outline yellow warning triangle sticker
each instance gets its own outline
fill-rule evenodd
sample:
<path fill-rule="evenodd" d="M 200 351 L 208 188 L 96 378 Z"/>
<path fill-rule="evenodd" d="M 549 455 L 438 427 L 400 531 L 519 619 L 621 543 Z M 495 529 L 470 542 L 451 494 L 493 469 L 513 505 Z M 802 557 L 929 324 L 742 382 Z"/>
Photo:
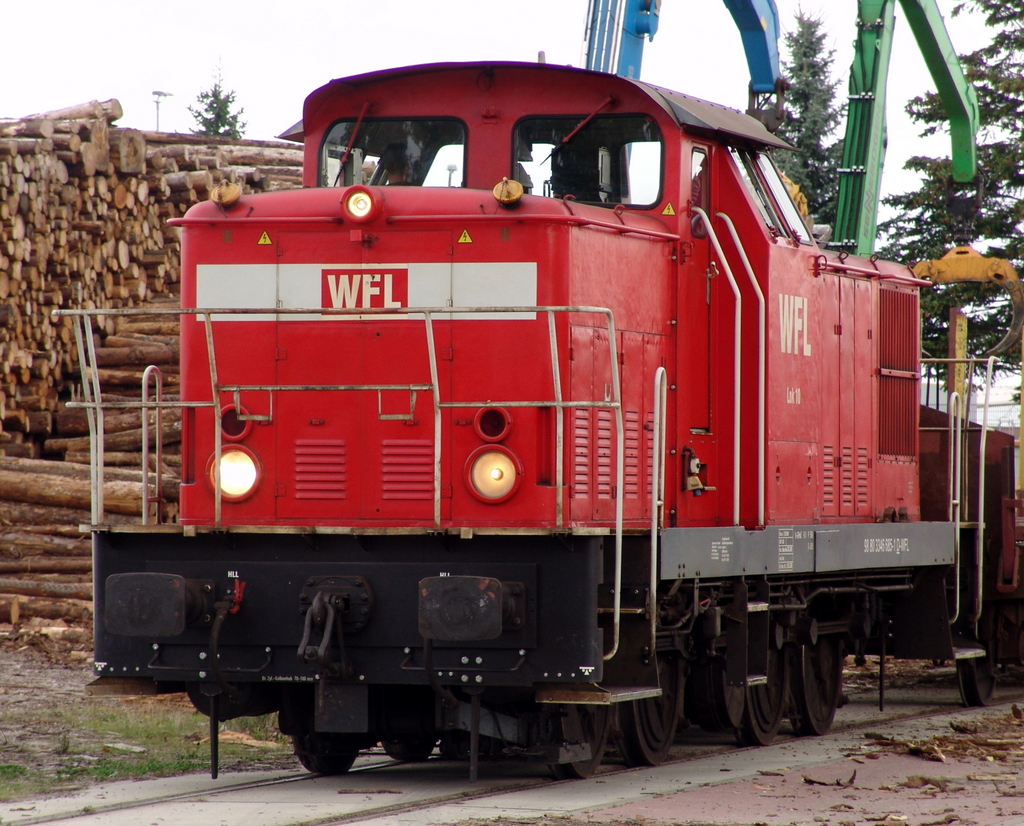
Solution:
<path fill-rule="evenodd" d="M 468 230 L 463 230 L 458 240 L 458 244 L 467 244 L 474 243 L 468 232 Z"/>
<path fill-rule="evenodd" d="M 676 211 L 670 201 L 666 206 L 661 213 L 663 215 L 672 216 L 676 215 Z"/>
<path fill-rule="evenodd" d="M 259 245 L 272 245 L 273 243 L 267 231 L 264 231 L 260 237 L 257 243 Z"/>

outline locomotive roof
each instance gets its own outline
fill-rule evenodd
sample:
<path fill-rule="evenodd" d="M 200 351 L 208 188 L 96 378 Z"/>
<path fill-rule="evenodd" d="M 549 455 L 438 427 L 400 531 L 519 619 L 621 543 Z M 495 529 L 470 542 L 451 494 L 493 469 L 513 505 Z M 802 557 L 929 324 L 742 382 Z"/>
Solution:
<path fill-rule="evenodd" d="M 611 84 L 626 83 L 639 88 L 655 103 L 670 115 L 680 127 L 699 132 L 723 135 L 764 146 L 792 149 L 790 145 L 767 130 L 760 121 L 737 110 L 637 80 L 573 67 L 549 64 L 502 62 L 478 62 L 474 63 L 440 63 L 409 66 L 367 73 L 333 80 L 311 94 L 307 100 L 344 89 L 354 89 L 366 84 L 413 75 L 462 70 L 502 69 L 531 70 L 579 75 L 601 75 Z M 278 137 L 301 142 L 304 136 L 303 122 L 299 121 Z"/>

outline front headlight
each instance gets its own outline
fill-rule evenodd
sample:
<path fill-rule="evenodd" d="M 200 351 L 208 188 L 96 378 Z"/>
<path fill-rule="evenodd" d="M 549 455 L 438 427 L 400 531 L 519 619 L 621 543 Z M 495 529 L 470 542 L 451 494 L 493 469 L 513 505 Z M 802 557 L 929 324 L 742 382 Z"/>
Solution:
<path fill-rule="evenodd" d="M 383 196 L 380 192 L 358 185 L 349 188 L 343 197 L 342 204 L 344 214 L 351 220 L 358 223 L 368 222 L 376 218 L 380 213 L 383 207 Z"/>
<path fill-rule="evenodd" d="M 494 504 L 505 501 L 513 495 L 521 482 L 522 466 L 518 458 L 507 448 L 489 445 L 484 445 L 474 451 L 467 460 L 467 483 L 471 491 L 482 501 Z"/>
<path fill-rule="evenodd" d="M 257 456 L 246 448 L 230 447 L 223 450 L 220 459 L 220 480 L 221 494 L 225 500 L 239 501 L 251 495 L 257 487 L 261 477 L 261 468 Z M 215 470 L 211 456 L 208 471 L 208 478 L 211 486 L 215 484 Z"/>

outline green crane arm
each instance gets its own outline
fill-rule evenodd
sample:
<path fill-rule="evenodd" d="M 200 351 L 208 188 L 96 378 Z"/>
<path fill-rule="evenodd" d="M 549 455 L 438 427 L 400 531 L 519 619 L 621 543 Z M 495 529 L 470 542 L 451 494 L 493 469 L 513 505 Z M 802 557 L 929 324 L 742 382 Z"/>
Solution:
<path fill-rule="evenodd" d="M 851 72 L 848 117 L 839 187 L 835 234 L 836 245 L 861 255 L 871 255 L 876 235 L 880 183 L 885 151 L 885 89 L 891 52 L 895 0 L 858 0 L 858 33 Z M 935 0 L 899 0 L 937 89 L 950 123 L 954 180 L 965 182 L 973 181 L 977 174 L 976 135 L 979 123 L 978 106 L 974 91 L 965 78 Z"/>

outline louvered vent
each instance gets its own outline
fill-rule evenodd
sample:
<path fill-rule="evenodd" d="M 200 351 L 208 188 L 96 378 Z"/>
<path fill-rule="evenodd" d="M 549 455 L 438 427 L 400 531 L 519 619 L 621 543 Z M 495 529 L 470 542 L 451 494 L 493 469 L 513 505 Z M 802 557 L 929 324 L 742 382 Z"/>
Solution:
<path fill-rule="evenodd" d="M 638 412 L 626 410 L 624 414 L 624 478 L 622 482 L 622 487 L 626 498 L 637 498 L 639 494 L 640 464 L 640 425 Z"/>
<path fill-rule="evenodd" d="M 653 412 L 648 412 L 646 416 L 644 431 L 645 453 L 646 460 L 644 477 L 646 481 L 645 488 L 645 495 L 649 500 L 652 496 L 653 492 L 654 442 L 655 440 L 654 425 L 654 416 Z"/>
<path fill-rule="evenodd" d="M 854 468 L 852 459 L 853 453 L 852 448 L 844 445 L 841 449 L 842 456 L 841 477 L 841 503 L 844 514 L 853 508 L 854 498 Z"/>
<path fill-rule="evenodd" d="M 856 506 L 858 514 L 867 512 L 868 504 L 868 496 L 869 462 L 868 451 L 866 447 L 857 447 L 857 453 L 856 476 Z"/>
<path fill-rule="evenodd" d="M 597 432 L 596 436 L 597 450 L 596 484 L 598 498 L 607 499 L 612 498 L 613 490 L 614 467 L 612 446 L 613 442 L 613 410 L 598 408 L 597 413 Z"/>
<path fill-rule="evenodd" d="M 590 493 L 589 461 L 590 457 L 590 413 L 589 408 L 574 408 L 572 426 L 573 459 L 572 480 L 572 497 L 587 498 Z"/>
<path fill-rule="evenodd" d="M 836 506 L 835 489 L 835 454 L 833 446 L 827 445 L 822 448 L 823 452 L 822 502 L 825 513 L 833 513 Z"/>
<path fill-rule="evenodd" d="M 347 498 L 347 467 L 346 446 L 344 440 L 322 440 L 300 439 L 295 442 L 294 454 L 295 462 L 295 498 L 299 500 L 339 500 Z"/>
<path fill-rule="evenodd" d="M 382 478 L 382 498 L 386 500 L 429 500 L 433 498 L 434 475 L 434 446 L 432 440 L 422 439 L 410 439 L 406 440 L 383 440 L 381 444 Z"/>
<path fill-rule="evenodd" d="M 879 441 L 878 450 L 880 454 L 900 458 L 915 458 L 917 451 L 917 431 L 919 396 L 918 358 L 919 348 L 918 334 L 919 326 L 917 293 L 882 287 L 879 300 L 879 394 L 878 401 Z"/>

